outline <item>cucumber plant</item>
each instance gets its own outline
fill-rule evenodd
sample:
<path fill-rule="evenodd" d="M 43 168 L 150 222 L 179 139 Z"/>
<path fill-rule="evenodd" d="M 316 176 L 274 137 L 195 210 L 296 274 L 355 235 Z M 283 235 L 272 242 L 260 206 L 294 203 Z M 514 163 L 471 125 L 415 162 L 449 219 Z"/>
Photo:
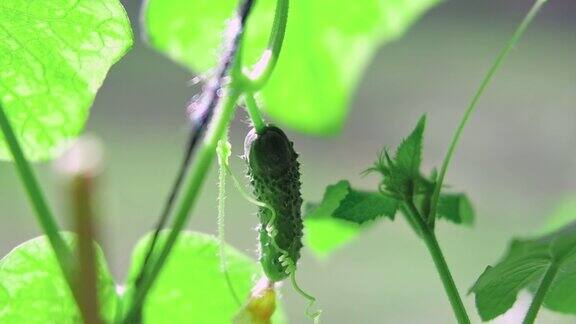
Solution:
<path fill-rule="evenodd" d="M 411 134 L 398 147 L 394 155 L 386 148 L 364 173 L 380 177 L 375 191 L 358 190 L 345 180 L 328 187 L 320 204 L 306 203 L 303 214 L 299 157 L 285 131 L 289 129 L 316 136 L 338 133 L 346 119 L 348 103 L 364 69 L 380 45 L 398 36 L 438 0 L 396 1 L 358 0 L 335 4 L 331 1 L 293 2 L 286 0 L 233 0 L 211 1 L 148 0 L 143 7 L 143 23 L 148 41 L 155 48 L 195 72 L 209 75 L 201 94 L 188 106 L 190 133 L 175 180 L 152 232 L 136 246 L 127 281 L 117 285 L 109 272 L 94 229 L 93 197 L 98 173 L 91 167 L 69 168 L 71 207 L 76 226 L 74 233 L 62 232 L 30 163 L 58 157 L 61 147 L 80 135 L 96 93 L 111 66 L 122 58 L 134 41 L 127 14 L 118 0 L 37 1 L 31 2 L 7 0 L 0 7 L 0 66 L 4 70 L 0 77 L 0 158 L 13 162 L 44 235 L 24 243 L 0 260 L 0 323 L 141 323 L 273 323 L 286 321 L 276 296 L 277 282 L 290 278 L 294 288 L 312 303 L 317 300 L 297 286 L 295 277 L 305 237 L 313 251 L 317 236 L 330 242 L 322 251 L 327 254 L 383 216 L 393 220 L 398 213 L 403 215 L 430 252 L 458 324 L 471 322 L 436 235 L 437 219 L 445 219 L 457 224 L 472 225 L 475 215 L 471 200 L 462 192 L 446 192 L 444 180 L 462 133 L 490 81 L 546 1 L 538 0 L 495 60 L 465 112 L 439 169 L 426 174 L 420 169 L 426 118 L 422 117 Z M 510 309 L 522 288 L 535 295 L 523 321 L 533 324 L 541 306 L 576 315 L 574 223 L 564 224 L 539 237 L 514 240 L 506 256 L 496 265 L 488 266 L 471 288 L 481 320 L 490 320 Z M 229 174 L 246 199 L 255 205 L 259 222 L 260 266 L 250 257 L 225 243 L 224 228 L 226 178 Z M 218 237 L 184 230 L 216 156 L 219 163 Z M 244 192 L 244 184 L 233 176 L 229 164 L 232 150 L 227 132 L 239 106 L 244 106 L 252 125 L 245 142 L 244 154 L 254 197 Z M 90 153 L 75 149 L 63 157 L 63 164 L 90 163 Z M 346 227 L 348 235 L 341 240 L 330 232 L 313 229 L 318 222 Z M 308 315 L 318 322 L 320 313 L 307 310 Z"/>

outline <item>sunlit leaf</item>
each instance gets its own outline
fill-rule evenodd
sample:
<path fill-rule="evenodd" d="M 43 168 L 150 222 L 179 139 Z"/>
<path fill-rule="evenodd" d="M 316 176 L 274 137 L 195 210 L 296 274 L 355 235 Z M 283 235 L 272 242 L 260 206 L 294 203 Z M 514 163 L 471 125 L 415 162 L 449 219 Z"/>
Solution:
<path fill-rule="evenodd" d="M 147 323 L 231 323 L 234 316 L 238 314 L 240 307 L 234 298 L 234 292 L 241 301 L 247 299 L 254 284 L 261 274 L 258 264 L 246 255 L 227 245 L 224 249 L 226 256 L 228 272 L 233 291 L 228 284 L 220 262 L 218 239 L 212 236 L 195 232 L 182 232 L 172 251 L 170 256 L 161 273 L 147 297 L 144 307 L 144 318 Z M 138 243 L 132 259 L 131 278 L 137 273 L 145 255 L 150 237 L 146 237 Z M 160 235 L 159 246 L 163 244 L 166 234 Z"/>
<path fill-rule="evenodd" d="M 24 243 L 17 247 L 0 261 L 0 323 L 12 324 L 23 323 L 31 324 L 60 323 L 81 323 L 81 318 L 77 305 L 67 283 L 64 278 L 50 244 L 45 237 L 39 237 Z M 99 270 L 99 291 L 101 303 L 101 312 L 106 320 L 111 321 L 114 317 L 117 306 L 116 286 L 109 271 L 101 250 L 96 248 Z M 65 238 L 69 244 L 73 241 L 71 234 Z"/>
<path fill-rule="evenodd" d="M 129 20 L 119 0 L 53 0 L 9 1 L 0 3 L 0 101 L 11 122 L 28 158 L 35 160 L 53 157 L 56 146 L 76 136 L 82 131 L 95 96 L 111 66 L 124 55 L 132 43 L 132 34 Z M 12 158 L 0 133 L 0 159 L 4 160 Z"/>
<path fill-rule="evenodd" d="M 312 1 L 291 1 L 284 47 L 277 68 L 268 85 L 263 89 L 262 96 L 267 113 L 280 124 L 304 132 L 314 134 L 332 134 L 340 130 L 347 115 L 349 102 L 360 77 L 376 51 L 381 45 L 400 36 L 420 15 L 439 1 L 435 0 L 367 0 L 345 1 L 316 0 Z M 151 44 L 175 60 L 198 72 L 204 73 L 214 67 L 227 20 L 231 16 L 238 0 L 201 0 L 191 1 L 169 0 L 149 0 L 144 16 L 144 23 Z M 261 0 L 251 15 L 248 27 L 248 40 L 244 50 L 245 63 L 255 63 L 266 45 L 273 17 L 275 0 Z"/>

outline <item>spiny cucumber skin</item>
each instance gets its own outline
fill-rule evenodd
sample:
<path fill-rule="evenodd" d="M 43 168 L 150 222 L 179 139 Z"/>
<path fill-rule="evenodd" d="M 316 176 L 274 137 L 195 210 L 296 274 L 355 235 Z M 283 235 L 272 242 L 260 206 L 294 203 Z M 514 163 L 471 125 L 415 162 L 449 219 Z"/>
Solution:
<path fill-rule="evenodd" d="M 295 265 L 300 256 L 300 250 L 302 246 L 303 227 L 301 215 L 301 209 L 302 201 L 300 189 L 301 185 L 298 159 L 298 155 L 293 148 L 293 144 L 287 137 L 283 131 L 273 126 L 267 126 L 258 133 L 253 129 L 246 137 L 245 146 L 245 154 L 248 164 L 248 174 L 257 200 L 264 203 L 274 209 L 276 214 L 273 226 L 277 233 L 275 239 L 277 246 L 281 249 L 287 251 L 291 262 Z M 289 273 L 288 265 L 280 262 L 281 252 L 272 244 L 272 239 L 266 229 L 266 225 L 270 222 L 273 214 L 269 208 L 259 207 L 258 214 L 260 222 L 259 230 L 260 252 L 260 262 L 268 278 L 273 281 L 280 281 L 288 277 Z"/>

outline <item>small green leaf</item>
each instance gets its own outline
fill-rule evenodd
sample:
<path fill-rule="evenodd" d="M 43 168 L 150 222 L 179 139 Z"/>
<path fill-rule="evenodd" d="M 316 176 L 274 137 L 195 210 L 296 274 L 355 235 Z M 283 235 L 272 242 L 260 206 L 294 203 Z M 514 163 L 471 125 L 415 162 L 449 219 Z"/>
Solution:
<path fill-rule="evenodd" d="M 437 211 L 437 218 L 444 218 L 456 224 L 472 225 L 474 220 L 474 210 L 470 201 L 464 193 L 457 193 L 453 194 L 441 194 L 439 200 Z"/>
<path fill-rule="evenodd" d="M 36 0 L 32 1 L 2 1 L 0 8 L 0 59 L 0 101 L 11 122 L 28 158 L 34 160 L 45 160 L 55 155 L 55 147 L 76 136 L 82 131 L 95 96 L 111 66 L 121 58 L 132 44 L 132 34 L 129 20 L 119 0 L 79 0 L 75 1 L 53 0 Z M 3 138 L 0 134 L 0 160 L 12 159 Z"/>
<path fill-rule="evenodd" d="M 420 174 L 420 167 L 422 159 L 423 136 L 426 122 L 426 116 L 422 116 L 411 134 L 405 139 L 402 142 L 397 149 L 395 159 L 395 166 L 407 176 L 414 178 L 418 177 Z"/>
<path fill-rule="evenodd" d="M 366 222 L 375 220 L 383 215 L 393 220 L 398 204 L 396 199 L 376 193 L 353 190 L 348 181 L 344 180 L 327 187 L 322 202 L 313 208 L 306 209 L 304 221 L 306 232 L 305 238 L 307 242 L 306 246 L 310 247 L 318 256 L 325 257 L 352 240 L 367 226 Z"/>
<path fill-rule="evenodd" d="M 348 181 L 342 180 L 336 184 L 327 187 L 323 200 L 315 209 L 307 212 L 307 218 L 335 218 L 355 223 L 360 225 L 366 222 L 375 220 L 380 217 L 385 216 L 393 220 L 398 206 L 398 201 L 391 197 L 380 194 L 382 193 L 362 191 L 352 189 Z"/>
<path fill-rule="evenodd" d="M 235 300 L 228 284 L 220 263 L 218 238 L 209 235 L 193 232 L 182 232 L 172 251 L 171 255 L 156 282 L 147 297 L 144 307 L 144 317 L 146 322 L 153 323 L 230 323 L 240 309 Z M 244 300 L 249 296 L 251 288 L 261 274 L 257 262 L 235 249 L 226 245 L 225 249 L 228 271 L 234 291 L 240 299 Z M 132 258 L 131 279 L 137 274 L 148 246 L 149 236 L 139 242 Z M 162 233 L 159 242 L 161 247 L 168 233 Z"/>
<path fill-rule="evenodd" d="M 422 159 L 423 136 L 426 122 L 426 117 L 422 116 L 411 134 L 398 146 L 394 159 L 390 157 L 387 150 L 383 151 L 378 160 L 372 168 L 367 171 L 376 171 L 381 173 L 383 177 L 383 183 L 387 191 L 403 199 L 422 192 L 430 191 L 431 183 L 421 175 L 420 170 Z"/>
<path fill-rule="evenodd" d="M 548 269 L 552 266 L 559 268 L 544 299 L 544 306 L 552 310 L 567 313 L 576 314 L 576 223 L 573 223 L 558 231 L 539 238 L 523 240 L 514 240 L 504 258 L 495 266 L 487 268 L 470 290 L 475 293 L 477 307 L 482 320 L 490 320 L 506 312 L 514 303 L 519 292 L 523 289 L 536 290 Z"/>
<path fill-rule="evenodd" d="M 314 134 L 332 134 L 340 130 L 347 115 L 347 108 L 353 92 L 364 70 L 380 45 L 399 37 L 419 16 L 439 1 L 435 0 L 362 0 L 334 2 L 330 0 L 291 1 L 284 45 L 274 75 L 262 91 L 263 101 L 270 116 L 280 124 L 304 132 Z M 205 73 L 214 67 L 227 20 L 231 17 L 237 0 L 203 0 L 191 1 L 169 0 L 149 0 L 144 15 L 144 24 L 152 45 L 173 59 L 198 72 Z M 247 32 L 247 44 L 243 47 L 245 63 L 254 64 L 265 48 L 269 36 L 276 1 L 264 0 L 258 2 L 250 17 Z"/>
<path fill-rule="evenodd" d="M 28 323 L 32 324 L 57 323 L 77 323 L 81 322 L 80 314 L 73 296 L 63 276 L 52 249 L 49 243 L 45 237 L 38 237 L 22 244 L 13 250 L 0 261 L 0 323 Z M 99 267 L 99 290 L 103 317 L 109 322 L 114 318 L 117 306 L 116 286 L 108 269 L 102 251 L 97 247 L 97 263 Z M 73 235 L 66 235 L 65 238 L 68 244 L 72 247 Z"/>
<path fill-rule="evenodd" d="M 398 207 L 398 201 L 390 196 L 386 196 L 378 192 L 369 192 L 350 189 L 349 193 L 341 202 L 338 208 L 334 211 L 333 216 L 334 218 L 341 219 L 360 224 L 364 224 L 365 222 L 372 221 L 380 217 L 385 216 L 393 220 Z"/>

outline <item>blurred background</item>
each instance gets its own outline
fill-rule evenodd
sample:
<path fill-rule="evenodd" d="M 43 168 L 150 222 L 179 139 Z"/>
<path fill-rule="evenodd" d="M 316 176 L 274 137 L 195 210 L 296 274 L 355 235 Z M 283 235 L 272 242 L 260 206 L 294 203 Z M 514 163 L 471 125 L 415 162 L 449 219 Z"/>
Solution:
<path fill-rule="evenodd" d="M 465 190 L 473 200 L 478 215 L 474 228 L 462 228 L 443 222 L 438 225 L 440 242 L 459 288 L 464 294 L 487 264 L 495 263 L 503 254 L 510 238 L 534 233 L 561 205 L 576 199 L 576 1 L 550 0 L 489 87 L 465 132 L 446 179 L 455 190 Z M 358 174 L 372 163 L 382 146 L 394 147 L 412 128 L 421 114 L 428 113 L 425 148 L 425 169 L 439 166 L 458 120 L 492 60 L 529 8 L 533 1 L 517 0 L 447 1 L 427 14 L 402 38 L 381 49 L 363 79 L 353 100 L 349 119 L 342 133 L 334 138 L 313 138 L 291 133 L 301 157 L 305 200 L 321 200 L 325 186 L 345 178 L 360 188 L 373 189 L 379 179 L 362 177 Z M 106 145 L 107 167 L 100 184 L 100 237 L 112 270 L 118 281 L 124 277 L 133 246 L 153 225 L 179 164 L 187 131 L 184 106 L 198 88 L 190 85 L 192 74 L 147 47 L 139 35 L 136 45 L 122 62 L 114 66 L 94 105 L 86 131 L 100 137 Z M 318 297 L 324 323 L 451 323 L 453 318 L 440 281 L 424 246 L 410 231 L 400 216 L 394 223 L 383 221 L 326 260 L 319 260 L 305 250 L 299 266 L 300 284 Z M 3 256 L 19 243 L 41 234 L 11 164 L 0 163 L 0 252 Z M 230 186 L 227 219 L 227 235 L 229 243 L 252 255 L 256 256 L 255 209 Z M 216 233 L 216 173 L 214 168 L 188 227 L 195 230 Z M 39 165 L 38 173 L 64 225 L 69 228 L 71 222 L 66 213 L 65 187 L 50 165 Z M 287 285 L 282 292 L 291 323 L 308 323 L 304 316 L 305 302 Z M 238 114 L 231 135 L 235 156 L 241 154 L 243 138 L 248 130 L 244 114 Z M 540 323 L 575 323 L 576 319 L 543 310 Z M 138 34 L 140 0 L 125 0 L 125 4 Z M 475 323 L 480 321 L 474 311 L 473 295 L 465 300 Z M 245 174 L 243 162 L 237 158 L 232 161 L 237 175 Z M 523 295 L 516 308 L 518 314 L 528 307 L 529 299 Z M 513 312 L 496 323 L 519 323 Z"/>

